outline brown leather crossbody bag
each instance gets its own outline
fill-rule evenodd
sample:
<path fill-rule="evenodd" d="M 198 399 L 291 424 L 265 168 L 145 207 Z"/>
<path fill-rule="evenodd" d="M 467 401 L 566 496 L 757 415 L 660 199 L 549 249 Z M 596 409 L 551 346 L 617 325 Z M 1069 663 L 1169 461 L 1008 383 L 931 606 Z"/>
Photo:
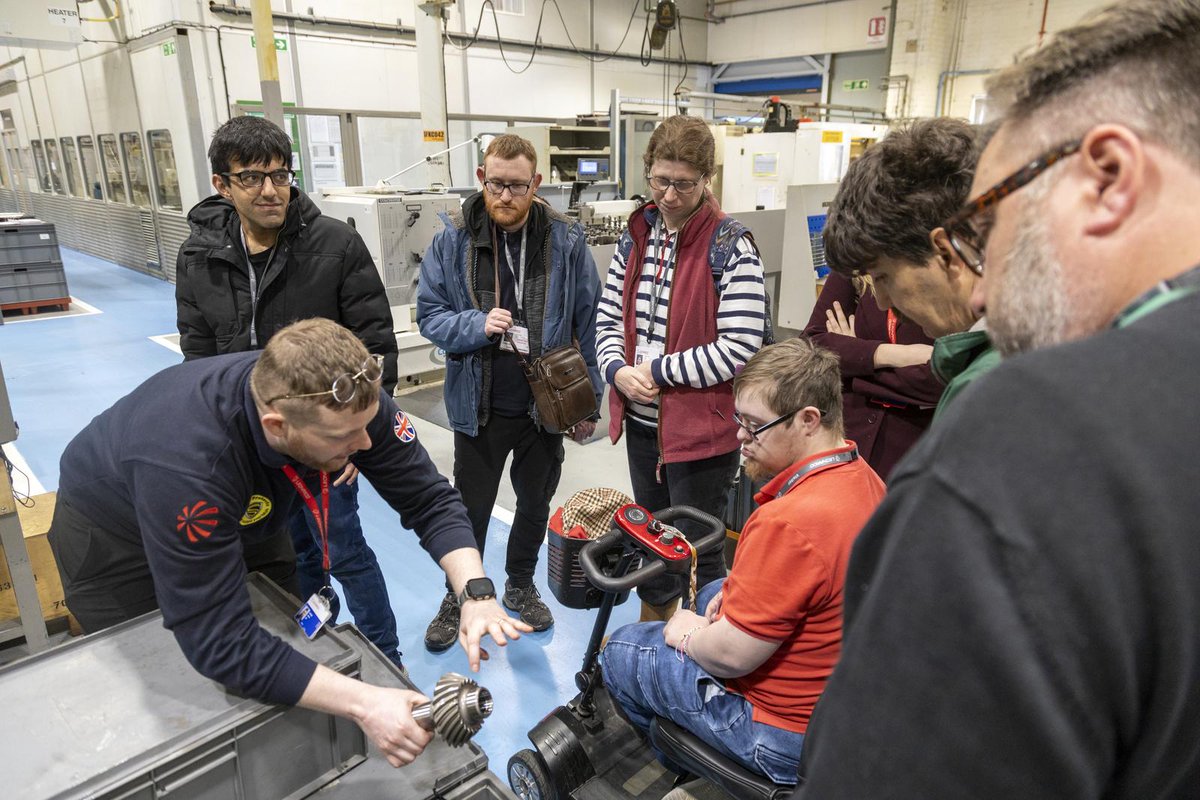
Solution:
<path fill-rule="evenodd" d="M 586 364 L 576 341 L 542 353 L 539 357 L 530 359 L 520 352 L 510 333 L 506 331 L 504 336 L 516 355 L 531 389 L 541 425 L 551 432 L 562 433 L 595 415 L 598 405 Z M 496 306 L 499 307 L 500 289 L 497 243 L 493 233 L 494 294 Z"/>

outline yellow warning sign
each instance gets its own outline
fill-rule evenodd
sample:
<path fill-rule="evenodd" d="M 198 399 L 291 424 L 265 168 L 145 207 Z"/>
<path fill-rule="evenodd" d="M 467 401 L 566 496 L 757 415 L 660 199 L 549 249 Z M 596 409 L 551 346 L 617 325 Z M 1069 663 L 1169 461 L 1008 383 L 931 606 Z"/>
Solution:
<path fill-rule="evenodd" d="M 843 131 L 827 130 L 822 132 L 822 143 L 843 143 Z"/>
<path fill-rule="evenodd" d="M 446 140 L 446 134 L 444 130 L 423 130 L 423 140 L 426 142 L 435 142 L 444 143 Z"/>

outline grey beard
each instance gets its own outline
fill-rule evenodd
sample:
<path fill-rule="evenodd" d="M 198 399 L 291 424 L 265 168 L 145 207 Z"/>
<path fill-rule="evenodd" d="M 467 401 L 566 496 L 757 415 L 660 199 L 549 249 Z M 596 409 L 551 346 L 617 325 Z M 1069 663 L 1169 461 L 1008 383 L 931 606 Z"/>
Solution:
<path fill-rule="evenodd" d="M 997 350 L 1006 357 L 1031 350 L 1059 344 L 1067 340 L 1069 327 L 1068 300 L 1061 262 L 1055 256 L 1043 221 L 1038 216 L 1045 191 L 1034 197 L 1029 197 L 1021 213 L 1018 232 L 1006 264 L 1004 279 L 988 293 L 987 314 L 989 335 Z"/>

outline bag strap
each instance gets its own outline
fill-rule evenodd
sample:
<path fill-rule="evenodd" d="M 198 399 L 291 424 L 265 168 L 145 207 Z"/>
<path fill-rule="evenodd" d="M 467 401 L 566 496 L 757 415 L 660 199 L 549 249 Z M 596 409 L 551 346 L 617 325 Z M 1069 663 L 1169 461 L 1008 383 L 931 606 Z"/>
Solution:
<path fill-rule="evenodd" d="M 726 265 L 740 239 L 746 238 L 755 254 L 761 259 L 761 254 L 751 231 L 742 223 L 732 217 L 725 217 L 714 231 L 710 240 L 709 253 L 709 261 L 714 287 L 719 301 L 720 295 L 720 282 Z M 771 315 L 771 296 L 764 281 L 764 296 L 765 300 L 763 342 L 764 346 L 776 343 Z"/>

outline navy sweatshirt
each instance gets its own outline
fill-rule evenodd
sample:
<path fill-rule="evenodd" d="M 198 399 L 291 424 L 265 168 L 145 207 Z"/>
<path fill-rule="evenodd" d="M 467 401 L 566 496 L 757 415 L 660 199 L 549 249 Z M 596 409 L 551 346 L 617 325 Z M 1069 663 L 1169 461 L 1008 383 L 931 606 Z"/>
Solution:
<path fill-rule="evenodd" d="M 264 540 L 286 526 L 293 502 L 302 502 L 281 468 L 290 463 L 302 476 L 316 474 L 267 446 L 248 383 L 259 352 L 217 356 L 164 369 L 97 417 L 67 447 L 60 462 L 60 496 L 118 540 L 140 542 L 146 553 L 165 627 L 172 631 L 190 663 L 201 673 L 239 693 L 270 702 L 295 704 L 315 672 L 315 663 L 261 628 L 252 615 L 242 551 L 243 543 Z M 400 516 L 403 526 L 417 532 L 423 547 L 435 561 L 454 549 L 475 546 L 473 533 L 459 494 L 438 471 L 415 436 L 410 419 L 381 391 L 379 411 L 367 428 L 373 447 L 354 456 L 355 465 Z"/>

